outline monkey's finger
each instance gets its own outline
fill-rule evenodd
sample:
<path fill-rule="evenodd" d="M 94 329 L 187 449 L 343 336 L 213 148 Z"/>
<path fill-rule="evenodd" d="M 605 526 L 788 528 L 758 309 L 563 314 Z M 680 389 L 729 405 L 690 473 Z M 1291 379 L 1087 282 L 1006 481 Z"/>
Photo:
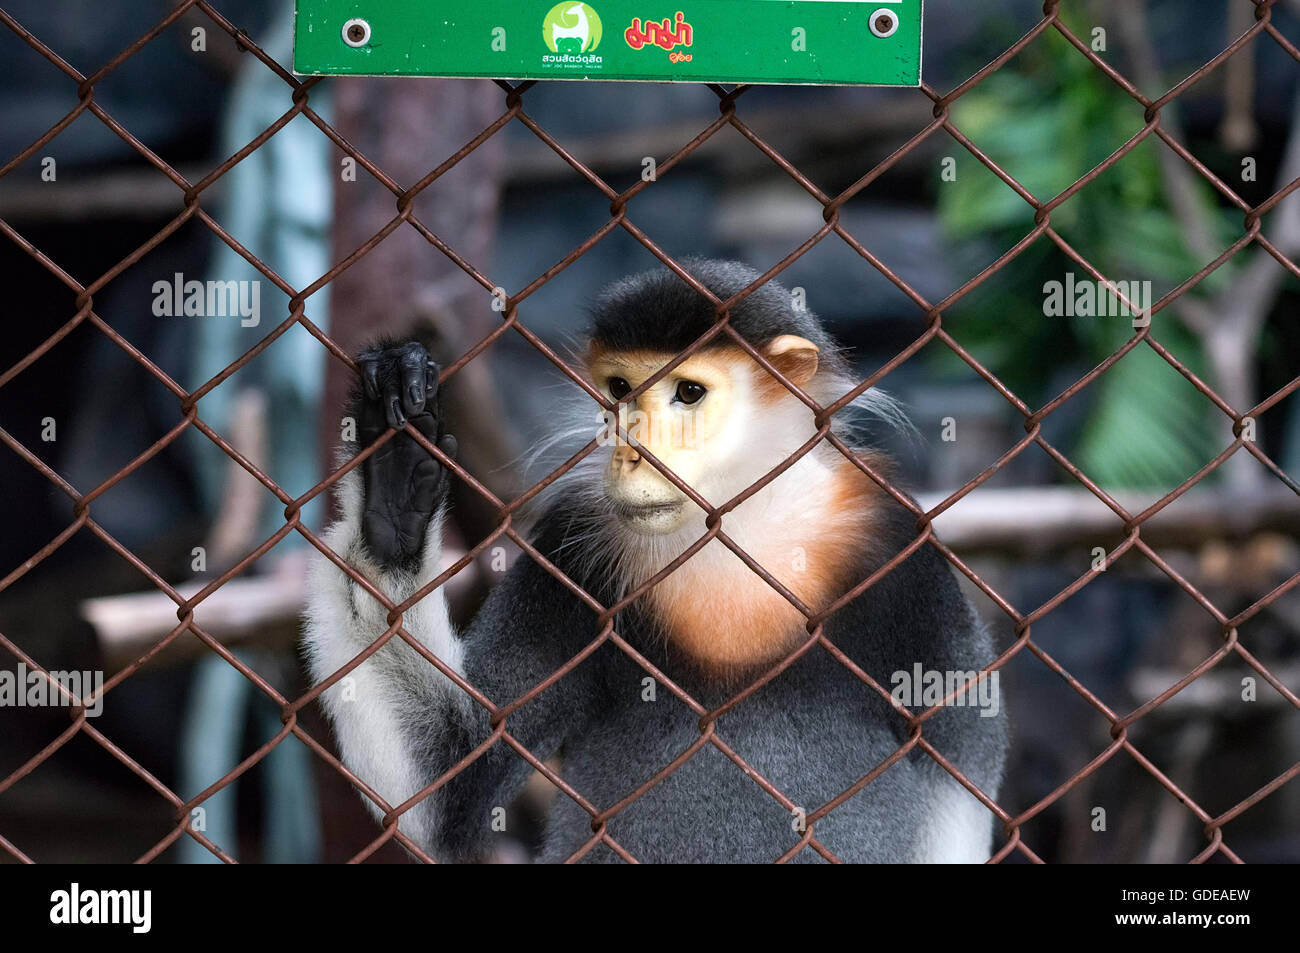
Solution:
<path fill-rule="evenodd" d="M 373 401 L 380 398 L 380 389 L 378 379 L 378 361 L 374 359 L 363 359 L 362 364 L 362 374 L 364 390 L 367 398 Z"/>
<path fill-rule="evenodd" d="M 411 416 L 409 420 L 415 429 L 431 442 L 436 442 L 438 425 L 435 417 L 427 411 Z M 425 453 L 421 447 L 421 454 Z"/>
<path fill-rule="evenodd" d="M 426 389 L 426 395 L 433 395 L 437 393 L 439 387 L 441 371 L 439 365 L 431 359 L 426 362 L 426 375 L 425 379 Z"/>
<path fill-rule="evenodd" d="M 450 434 L 444 434 L 437 442 L 438 448 L 448 457 L 454 460 L 458 449 L 456 438 Z M 439 497 L 446 493 L 451 484 L 451 470 L 445 466 L 439 466 L 440 473 L 436 493 Z"/>
<path fill-rule="evenodd" d="M 410 422 L 418 431 L 435 444 L 445 454 L 450 458 L 454 459 L 458 449 L 456 438 L 450 434 L 445 434 L 441 437 L 437 437 L 438 423 L 437 419 L 431 412 L 426 412 L 410 417 Z"/>
<path fill-rule="evenodd" d="M 400 384 L 403 407 L 408 415 L 416 414 L 423 410 L 426 397 L 425 376 L 427 353 L 421 345 L 412 342 L 405 350 L 400 359 L 398 375 L 400 379 Z"/>
<path fill-rule="evenodd" d="M 385 410 L 386 420 L 389 426 L 395 429 L 401 429 L 404 425 L 406 419 L 402 409 L 402 399 L 398 390 L 399 383 L 394 374 L 386 384 L 383 392 L 382 403 Z"/>

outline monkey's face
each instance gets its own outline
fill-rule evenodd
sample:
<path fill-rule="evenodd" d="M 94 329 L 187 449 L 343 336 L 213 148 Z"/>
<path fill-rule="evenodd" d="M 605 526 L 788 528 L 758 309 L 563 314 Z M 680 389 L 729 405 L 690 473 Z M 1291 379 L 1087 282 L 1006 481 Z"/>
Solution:
<path fill-rule="evenodd" d="M 779 463 L 782 457 L 810 435 L 811 413 L 739 347 L 706 349 L 688 358 L 631 400 L 620 405 L 619 423 L 632 442 L 608 430 L 610 453 L 605 470 L 604 491 L 614 513 L 633 531 L 649 534 L 670 534 L 689 522 L 702 524 L 700 507 L 643 456 L 646 449 L 674 475 L 712 505 L 723 504 Z M 593 350 L 588 365 L 594 384 L 613 400 L 625 398 L 671 361 L 675 355 L 653 352 L 616 352 Z M 816 370 L 816 348 L 804 339 L 787 336 L 768 345 L 766 356 L 799 382 L 806 382 Z"/>

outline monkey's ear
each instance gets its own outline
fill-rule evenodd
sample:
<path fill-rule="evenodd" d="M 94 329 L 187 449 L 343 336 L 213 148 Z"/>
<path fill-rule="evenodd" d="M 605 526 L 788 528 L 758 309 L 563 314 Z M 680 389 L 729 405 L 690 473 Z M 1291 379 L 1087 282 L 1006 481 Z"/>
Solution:
<path fill-rule="evenodd" d="M 762 353 L 778 370 L 797 386 L 802 387 L 810 381 L 816 373 L 819 365 L 819 352 L 817 346 L 805 338 L 795 335 L 779 335 L 763 347 Z"/>

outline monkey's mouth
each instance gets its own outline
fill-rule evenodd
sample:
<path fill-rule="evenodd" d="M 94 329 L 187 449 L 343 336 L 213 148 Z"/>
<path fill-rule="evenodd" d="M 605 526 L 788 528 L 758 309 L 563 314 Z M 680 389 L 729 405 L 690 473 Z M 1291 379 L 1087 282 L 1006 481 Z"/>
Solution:
<path fill-rule="evenodd" d="M 629 522 L 648 525 L 665 522 L 678 515 L 685 504 L 685 500 L 650 503 L 632 503 L 611 498 L 609 502 L 615 515 Z"/>

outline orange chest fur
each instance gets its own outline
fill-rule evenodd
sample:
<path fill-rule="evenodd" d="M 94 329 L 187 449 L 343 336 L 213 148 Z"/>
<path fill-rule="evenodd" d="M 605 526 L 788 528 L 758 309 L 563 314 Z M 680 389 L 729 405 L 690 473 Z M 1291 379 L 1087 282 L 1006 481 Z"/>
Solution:
<path fill-rule="evenodd" d="M 646 594 L 652 611 L 674 643 L 707 670 L 725 672 L 775 662 L 807 637 L 807 619 L 790 601 L 719 541 L 713 541 Z M 866 539 L 870 517 L 858 492 L 833 494 L 822 520 L 774 531 L 770 539 L 748 551 L 751 557 L 813 612 L 824 609 L 859 580 L 850 577 Z"/>

